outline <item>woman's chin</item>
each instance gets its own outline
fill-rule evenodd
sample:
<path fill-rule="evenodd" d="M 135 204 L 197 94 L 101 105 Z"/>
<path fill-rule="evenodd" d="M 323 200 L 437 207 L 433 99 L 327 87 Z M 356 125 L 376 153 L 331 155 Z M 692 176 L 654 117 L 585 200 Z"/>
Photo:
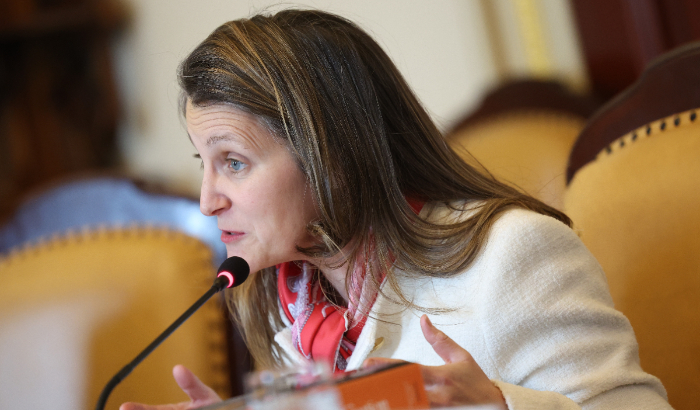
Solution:
<path fill-rule="evenodd" d="M 241 258 L 245 260 L 248 264 L 251 274 L 253 273 L 274 265 L 274 264 L 270 265 L 270 264 L 255 258 L 249 255 L 244 252 L 231 252 L 227 252 L 227 257 L 231 257 L 236 256 Z"/>

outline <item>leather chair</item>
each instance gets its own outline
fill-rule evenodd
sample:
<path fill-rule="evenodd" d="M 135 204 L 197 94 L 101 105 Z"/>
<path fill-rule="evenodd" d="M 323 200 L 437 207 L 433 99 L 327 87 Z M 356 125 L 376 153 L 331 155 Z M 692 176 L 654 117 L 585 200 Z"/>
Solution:
<path fill-rule="evenodd" d="M 216 268 L 225 255 L 215 221 L 200 214 L 197 201 L 166 195 L 145 193 L 127 179 L 99 178 L 71 182 L 43 192 L 24 204 L 0 231 L 0 408 L 43 408 L 64 409 L 93 408 L 104 385 L 119 370 L 131 360 L 211 286 Z M 114 390 L 106 406 L 115 410 L 122 402 L 169 403 L 187 399 L 172 379 L 171 370 L 176 363 L 185 364 L 226 398 L 230 393 L 229 366 L 227 350 L 227 323 L 220 301 L 212 300 L 201 308 Z"/>
<path fill-rule="evenodd" d="M 558 209 L 563 208 L 563 194 L 566 186 L 565 175 L 567 161 L 573 143 L 597 105 L 592 99 L 571 93 L 559 83 L 533 80 L 522 80 L 502 85 L 487 95 L 478 110 L 461 121 L 447 136 L 449 143 L 464 159 L 503 181 L 517 187 L 531 195 Z"/>
<path fill-rule="evenodd" d="M 695 43 L 664 55 L 650 64 L 637 82 L 594 115 L 576 142 L 569 163 L 568 173 L 571 180 L 565 195 L 564 210 L 572 218 L 575 228 L 583 241 L 599 261 L 607 275 L 615 306 L 629 318 L 639 342 L 641 366 L 648 372 L 660 378 L 667 390 L 671 405 L 678 410 L 696 409 L 700 400 L 700 392 L 697 388 L 700 377 L 700 236 L 700 117 L 700 43 Z"/>

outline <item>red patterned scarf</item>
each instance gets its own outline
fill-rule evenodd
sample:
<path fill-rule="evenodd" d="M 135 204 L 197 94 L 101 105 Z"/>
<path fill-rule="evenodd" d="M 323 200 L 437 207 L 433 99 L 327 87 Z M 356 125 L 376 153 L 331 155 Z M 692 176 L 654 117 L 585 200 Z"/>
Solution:
<path fill-rule="evenodd" d="M 366 320 L 363 311 L 368 311 L 375 302 L 378 291 L 372 286 L 364 286 L 368 264 L 366 260 L 356 262 L 351 278 L 352 287 L 348 293 L 349 300 L 348 308 L 337 307 L 327 300 L 317 278 L 316 267 L 306 262 L 300 264 L 288 262 L 277 265 L 278 290 L 281 306 L 287 318 L 291 323 L 292 342 L 298 351 L 309 360 L 324 361 L 331 365 L 334 372 L 341 372 L 346 369 L 348 360 L 352 353 Z M 407 200 L 417 215 L 424 205 L 421 201 Z"/>
<path fill-rule="evenodd" d="M 349 308 L 336 307 L 326 299 L 316 275 L 316 267 L 305 262 L 300 266 L 293 262 L 287 262 L 277 266 L 278 282 L 278 291 L 282 308 L 286 316 L 292 323 L 291 331 L 293 344 L 301 354 L 309 360 L 326 361 L 336 371 L 344 371 L 365 322 L 364 317 L 358 321 L 355 317 L 358 309 L 351 303 Z"/>

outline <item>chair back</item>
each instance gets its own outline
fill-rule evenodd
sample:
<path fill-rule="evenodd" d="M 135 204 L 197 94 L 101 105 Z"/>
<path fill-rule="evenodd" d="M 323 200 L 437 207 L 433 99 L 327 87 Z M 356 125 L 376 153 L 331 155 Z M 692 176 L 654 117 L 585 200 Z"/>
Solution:
<path fill-rule="evenodd" d="M 666 53 L 653 60 L 644 70 L 638 81 L 607 103 L 593 114 L 578 137 L 571 151 L 567 168 L 567 183 L 571 181 L 574 175 L 579 169 L 595 159 L 599 152 L 621 136 L 651 122 L 689 110 L 700 107 L 700 76 L 697 71 L 700 66 L 700 42 L 693 42 Z M 646 127 L 642 132 L 647 132 Z"/>
<path fill-rule="evenodd" d="M 198 201 L 192 199 L 174 195 L 149 192 L 140 188 L 136 182 L 127 178 L 107 177 L 95 177 L 71 180 L 39 191 L 24 201 L 14 214 L 0 229 L 0 254 L 6 253 L 14 247 L 34 242 L 59 233 L 89 228 L 108 227 L 120 227 L 132 225 L 165 227 L 179 231 L 199 239 L 208 245 L 213 251 L 215 264 L 221 263 L 226 258 L 226 251 L 219 239 L 220 232 L 217 227 L 215 218 L 205 217 L 199 210 Z"/>
<path fill-rule="evenodd" d="M 201 215 L 197 201 L 166 195 L 152 195 L 138 189 L 127 179 L 91 179 L 71 183 L 50 190 L 26 203 L 0 231 L 0 243 L 4 252 L 0 259 L 0 381 L 0 408 L 45 408 L 62 409 L 93 408 L 103 387 L 112 376 L 129 362 L 196 300 L 210 288 L 221 249 L 209 246 L 217 232 L 216 221 Z M 220 297 L 206 304 L 129 375 L 112 393 L 106 407 L 115 410 L 122 402 L 167 403 L 183 401 L 186 397 L 172 380 L 171 369 L 176 363 L 185 364 L 225 397 L 230 391 L 227 348 L 227 324 Z"/>
<path fill-rule="evenodd" d="M 677 410 L 695 409 L 700 401 L 700 392 L 697 388 L 700 377 L 700 270 L 700 153 L 700 92 L 689 90 L 670 108 L 651 99 L 646 106 L 640 98 L 668 91 L 668 99 L 673 99 L 672 91 L 684 89 L 677 81 L 700 85 L 700 55 L 697 44 L 691 48 L 673 52 L 651 66 L 634 86 L 605 109 L 595 115 L 577 141 L 575 150 L 586 152 L 598 146 L 599 152 L 586 162 L 570 162 L 569 171 L 574 172 L 564 198 L 564 210 L 572 218 L 575 230 L 600 263 L 606 273 L 615 306 L 629 318 L 639 342 L 641 364 L 644 370 L 660 378 L 667 390 L 670 404 Z M 649 90 L 661 84 L 668 86 L 662 90 Z M 693 74 L 686 66 L 689 62 L 695 65 Z M 624 129 L 616 139 L 610 136 Z M 668 113 L 673 108 L 681 111 Z"/>
<path fill-rule="evenodd" d="M 490 93 L 477 111 L 466 118 L 448 135 L 448 142 L 466 161 L 476 165 L 500 180 L 516 187 L 558 209 L 562 209 L 563 194 L 566 186 L 565 173 L 567 161 L 572 145 L 585 123 L 587 116 L 591 114 L 595 105 L 586 98 L 572 94 L 556 83 L 532 80 L 509 83 Z"/>

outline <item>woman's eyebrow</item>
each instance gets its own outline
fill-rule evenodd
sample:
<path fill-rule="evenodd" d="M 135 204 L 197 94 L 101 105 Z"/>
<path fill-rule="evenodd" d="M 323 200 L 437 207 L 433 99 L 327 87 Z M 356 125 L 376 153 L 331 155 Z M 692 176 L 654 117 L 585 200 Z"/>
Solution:
<path fill-rule="evenodd" d="M 209 147 L 221 141 L 228 141 L 237 142 L 237 139 L 227 135 L 217 135 L 211 137 L 206 141 L 205 145 Z"/>
<path fill-rule="evenodd" d="M 237 133 L 223 133 L 209 137 L 205 143 L 205 146 L 210 147 L 222 141 L 227 141 L 236 144 L 243 149 L 261 153 L 266 151 L 266 145 L 265 137 L 256 136 L 255 133 L 245 131 L 235 132 Z"/>
<path fill-rule="evenodd" d="M 209 138 L 205 143 L 206 146 L 209 147 L 223 140 L 228 141 L 236 141 L 236 138 L 226 135 L 217 135 Z M 187 135 L 191 143 L 192 142 L 193 143 L 192 137 L 191 136 L 189 132 L 187 132 Z"/>

